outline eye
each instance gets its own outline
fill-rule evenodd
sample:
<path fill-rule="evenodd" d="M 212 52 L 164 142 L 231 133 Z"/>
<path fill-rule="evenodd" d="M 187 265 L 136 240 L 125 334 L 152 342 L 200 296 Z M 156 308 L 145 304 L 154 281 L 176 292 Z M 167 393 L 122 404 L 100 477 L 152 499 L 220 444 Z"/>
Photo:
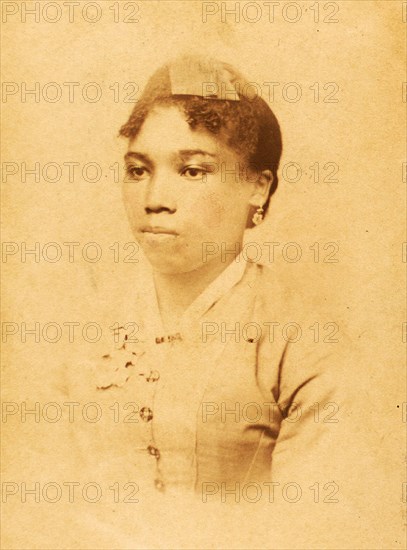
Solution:
<path fill-rule="evenodd" d="M 126 175 L 127 175 L 129 179 L 137 181 L 143 180 L 147 178 L 149 173 L 148 169 L 145 167 L 141 165 L 127 165 L 126 168 Z"/>
<path fill-rule="evenodd" d="M 185 176 L 187 179 L 194 180 L 201 180 L 204 178 L 204 174 L 208 174 L 208 170 L 202 167 L 198 166 L 187 166 L 181 171 L 181 175 Z"/>

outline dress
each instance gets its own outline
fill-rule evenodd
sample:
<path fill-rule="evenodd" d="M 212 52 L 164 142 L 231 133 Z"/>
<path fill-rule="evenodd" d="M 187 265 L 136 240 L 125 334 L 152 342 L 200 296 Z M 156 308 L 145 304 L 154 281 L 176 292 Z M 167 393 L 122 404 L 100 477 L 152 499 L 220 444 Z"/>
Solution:
<path fill-rule="evenodd" d="M 92 471 L 93 478 L 136 483 L 138 491 L 169 491 L 176 489 L 212 494 L 252 485 L 303 481 L 309 483 L 329 481 L 335 472 L 329 467 L 334 446 L 341 443 L 334 436 L 341 410 L 343 362 L 343 347 L 336 338 L 315 338 L 315 331 L 310 330 L 316 318 L 315 313 L 300 310 L 301 297 L 280 280 L 271 269 L 238 256 L 192 304 L 172 334 L 166 334 L 161 323 L 152 279 L 145 280 L 135 310 L 136 328 L 117 328 L 115 350 L 106 354 L 93 364 L 71 370 L 65 390 L 72 401 L 86 404 L 89 418 L 72 426 L 72 445 L 79 449 L 80 471 Z"/>

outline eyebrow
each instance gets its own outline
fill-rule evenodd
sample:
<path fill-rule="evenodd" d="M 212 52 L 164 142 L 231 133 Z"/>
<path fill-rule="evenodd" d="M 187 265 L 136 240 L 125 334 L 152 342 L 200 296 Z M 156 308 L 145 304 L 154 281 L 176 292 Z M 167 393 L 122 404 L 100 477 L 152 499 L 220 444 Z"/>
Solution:
<path fill-rule="evenodd" d="M 179 156 L 183 158 L 186 158 L 199 155 L 202 156 L 209 156 L 213 158 L 218 158 L 218 155 L 214 153 L 210 153 L 210 152 L 199 149 L 191 149 L 187 150 L 182 150 L 178 151 Z"/>
<path fill-rule="evenodd" d="M 200 149 L 186 149 L 177 151 L 176 155 L 184 159 L 199 155 L 200 156 L 208 156 L 217 159 L 219 155 Z M 145 154 L 138 152 L 130 151 L 125 154 L 124 159 L 127 162 L 134 158 L 151 165 L 153 162 L 149 156 Z"/>
<path fill-rule="evenodd" d="M 127 152 L 124 157 L 124 160 L 127 162 L 134 158 L 142 161 L 143 162 L 147 164 L 152 164 L 152 162 L 148 155 L 136 152 Z"/>

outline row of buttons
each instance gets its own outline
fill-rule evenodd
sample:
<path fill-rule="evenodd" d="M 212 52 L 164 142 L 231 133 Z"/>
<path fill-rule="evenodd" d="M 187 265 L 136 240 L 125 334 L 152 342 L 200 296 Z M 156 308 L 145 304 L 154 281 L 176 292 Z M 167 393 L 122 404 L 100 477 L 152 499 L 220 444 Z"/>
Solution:
<path fill-rule="evenodd" d="M 143 421 L 148 422 L 153 419 L 153 411 L 148 407 L 142 407 L 140 411 L 140 416 Z M 149 375 L 144 375 L 147 382 L 157 382 L 160 377 L 160 373 L 156 370 L 150 370 Z M 151 456 L 155 457 L 157 462 L 160 458 L 160 451 L 155 447 L 150 445 L 146 448 Z M 154 485 L 157 490 L 164 493 L 165 487 L 164 483 L 161 479 L 157 478 L 154 481 Z"/>
<path fill-rule="evenodd" d="M 142 407 L 140 411 L 140 416 L 143 421 L 148 422 L 152 420 L 153 418 L 153 411 L 148 407 Z M 148 382 L 155 382 L 159 380 L 160 376 L 159 372 L 156 370 L 150 370 L 150 373 L 147 375 L 142 374 L 142 376 L 145 376 L 145 380 Z"/>
<path fill-rule="evenodd" d="M 154 481 L 155 488 L 160 492 L 164 492 L 165 488 L 165 485 L 162 479 L 156 478 Z M 159 460 L 160 456 L 160 451 L 155 447 L 150 445 L 147 449 L 150 454 L 151 455 L 155 457 L 157 461 Z"/>

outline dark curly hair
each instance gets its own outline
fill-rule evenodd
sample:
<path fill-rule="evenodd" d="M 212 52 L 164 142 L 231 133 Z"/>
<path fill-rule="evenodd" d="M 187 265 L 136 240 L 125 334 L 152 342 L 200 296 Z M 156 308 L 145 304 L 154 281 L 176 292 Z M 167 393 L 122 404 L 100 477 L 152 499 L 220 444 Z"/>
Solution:
<path fill-rule="evenodd" d="M 131 139 L 135 138 L 151 109 L 156 105 L 174 105 L 182 110 L 191 129 L 202 128 L 213 134 L 217 135 L 244 160 L 245 164 L 258 173 L 268 168 L 273 175 L 273 181 L 268 198 L 262 209 L 266 212 L 269 204 L 270 198 L 277 188 L 278 182 L 277 172 L 282 151 L 282 140 L 280 128 L 277 119 L 265 101 L 259 96 L 250 97 L 238 92 L 239 101 L 224 99 L 216 99 L 199 95 L 173 94 L 171 89 L 170 64 L 166 64 L 156 71 L 149 80 L 140 99 L 136 104 L 127 122 L 121 127 L 119 135 Z M 251 85 L 229 65 L 214 60 L 213 62 L 226 71 L 236 90 L 244 89 Z"/>

